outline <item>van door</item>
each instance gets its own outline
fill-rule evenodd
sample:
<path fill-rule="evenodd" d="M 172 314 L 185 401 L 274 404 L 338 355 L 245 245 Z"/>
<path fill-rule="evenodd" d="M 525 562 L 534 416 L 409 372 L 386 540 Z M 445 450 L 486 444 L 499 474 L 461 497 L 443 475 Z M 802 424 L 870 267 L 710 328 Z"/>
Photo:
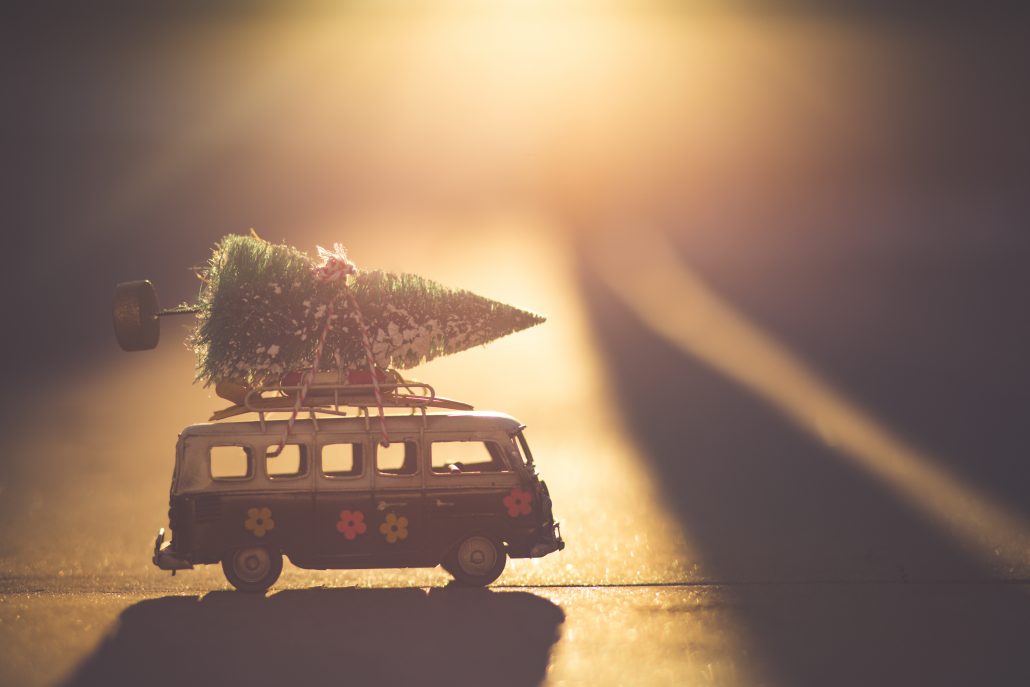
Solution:
<path fill-rule="evenodd" d="M 433 532 L 437 551 L 441 554 L 469 534 L 482 531 L 490 531 L 502 535 L 520 519 L 510 517 L 505 498 L 510 502 L 513 490 L 518 492 L 518 476 L 513 470 L 506 439 L 485 437 L 471 440 L 468 435 L 448 434 L 427 434 L 426 441 L 430 469 L 427 473 L 425 496 L 427 525 Z"/>
<path fill-rule="evenodd" d="M 389 448 L 376 443 L 372 448 L 375 457 L 374 484 L 374 501 L 375 515 L 370 524 L 376 554 L 383 557 L 384 562 L 397 564 L 408 563 L 414 564 L 425 558 L 426 540 L 425 524 L 423 520 L 423 473 L 419 434 L 402 435 L 392 436 Z"/>
<path fill-rule="evenodd" d="M 360 567 L 373 551 L 376 536 L 372 494 L 372 470 L 369 464 L 369 446 L 362 438 L 322 436 L 318 443 L 318 465 L 313 540 L 315 544 L 315 557 L 327 567 Z"/>

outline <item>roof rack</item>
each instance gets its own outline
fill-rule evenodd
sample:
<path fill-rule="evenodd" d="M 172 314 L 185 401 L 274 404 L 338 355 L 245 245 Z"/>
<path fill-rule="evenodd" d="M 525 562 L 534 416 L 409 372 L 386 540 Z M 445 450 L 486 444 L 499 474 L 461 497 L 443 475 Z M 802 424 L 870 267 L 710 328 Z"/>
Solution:
<path fill-rule="evenodd" d="M 356 408 L 359 414 L 369 418 L 369 408 L 378 408 L 374 384 L 349 384 L 330 382 L 310 384 L 303 402 L 298 406 L 297 399 L 302 389 L 301 385 L 268 385 L 247 390 L 240 402 L 214 413 L 209 420 L 217 421 L 253 412 L 258 414 L 263 429 L 267 413 L 291 413 L 295 410 L 308 413 L 317 426 L 316 414 L 347 416 L 344 407 Z M 431 385 L 419 382 L 400 381 L 378 384 L 383 408 L 397 408 L 408 409 L 413 413 L 419 410 L 424 416 L 427 408 L 440 408 L 454 410 L 473 410 L 473 406 L 464 402 L 437 396 L 435 390 Z"/>

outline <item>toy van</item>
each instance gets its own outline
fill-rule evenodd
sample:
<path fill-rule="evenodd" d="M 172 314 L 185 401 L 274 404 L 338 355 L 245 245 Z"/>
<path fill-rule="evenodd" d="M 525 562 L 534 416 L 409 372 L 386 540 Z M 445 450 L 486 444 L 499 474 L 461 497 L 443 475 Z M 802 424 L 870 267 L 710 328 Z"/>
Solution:
<path fill-rule="evenodd" d="M 174 571 L 220 562 L 228 581 L 239 591 L 263 592 L 279 578 L 284 554 L 296 566 L 307 569 L 340 569 L 442 566 L 460 585 L 483 586 L 495 581 L 509 558 L 541 557 L 564 548 L 547 487 L 539 477 L 521 424 L 506 414 L 471 411 L 426 414 L 423 410 L 405 415 L 384 415 L 382 427 L 375 416 L 315 418 L 296 421 L 282 450 L 277 453 L 286 420 L 203 423 L 187 427 L 179 437 L 170 492 L 171 541 L 166 543 L 162 527 L 155 543 L 153 561 L 160 569 Z M 390 445 L 381 445 L 381 430 L 386 429 Z"/>

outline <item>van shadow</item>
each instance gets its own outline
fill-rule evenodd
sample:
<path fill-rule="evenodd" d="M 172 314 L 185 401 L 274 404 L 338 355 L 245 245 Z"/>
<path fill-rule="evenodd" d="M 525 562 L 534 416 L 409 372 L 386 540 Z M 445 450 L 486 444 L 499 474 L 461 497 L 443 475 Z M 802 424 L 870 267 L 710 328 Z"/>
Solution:
<path fill-rule="evenodd" d="M 264 685 L 301 684 L 538 685 L 542 680 L 565 613 L 555 604 L 531 593 L 477 589 L 350 589 L 286 590 L 266 597 L 219 590 L 202 596 L 171 596 L 143 601 L 123 611 L 116 632 L 105 640 L 66 683 L 68 687 L 121 684 L 173 685 L 192 684 L 233 684 Z"/>

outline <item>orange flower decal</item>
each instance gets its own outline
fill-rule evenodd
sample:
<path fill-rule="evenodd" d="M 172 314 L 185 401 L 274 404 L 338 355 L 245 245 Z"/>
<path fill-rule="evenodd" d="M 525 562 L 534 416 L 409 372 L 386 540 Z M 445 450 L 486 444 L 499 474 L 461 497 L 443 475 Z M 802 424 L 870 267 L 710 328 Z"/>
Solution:
<path fill-rule="evenodd" d="M 348 540 L 354 540 L 358 535 L 366 532 L 367 526 L 364 520 L 364 516 L 363 512 L 357 511 L 342 510 L 339 515 L 339 519 L 336 525 L 337 530 Z"/>
<path fill-rule="evenodd" d="M 271 510 L 266 507 L 259 508 L 253 507 L 247 510 L 248 517 L 244 524 L 246 529 L 252 531 L 256 537 L 263 537 L 267 531 L 274 529 L 275 525 L 271 515 Z"/>
<path fill-rule="evenodd" d="M 408 534 L 408 519 L 403 516 L 399 516 L 391 512 L 386 515 L 385 520 L 379 527 L 380 532 L 384 535 L 388 543 L 395 543 L 399 540 L 403 540 L 407 538 Z"/>
<path fill-rule="evenodd" d="M 516 487 L 511 490 L 510 494 L 503 498 L 503 503 L 507 510 L 509 517 L 517 517 L 521 515 L 528 515 L 531 511 L 532 495 L 528 492 L 520 489 Z"/>

